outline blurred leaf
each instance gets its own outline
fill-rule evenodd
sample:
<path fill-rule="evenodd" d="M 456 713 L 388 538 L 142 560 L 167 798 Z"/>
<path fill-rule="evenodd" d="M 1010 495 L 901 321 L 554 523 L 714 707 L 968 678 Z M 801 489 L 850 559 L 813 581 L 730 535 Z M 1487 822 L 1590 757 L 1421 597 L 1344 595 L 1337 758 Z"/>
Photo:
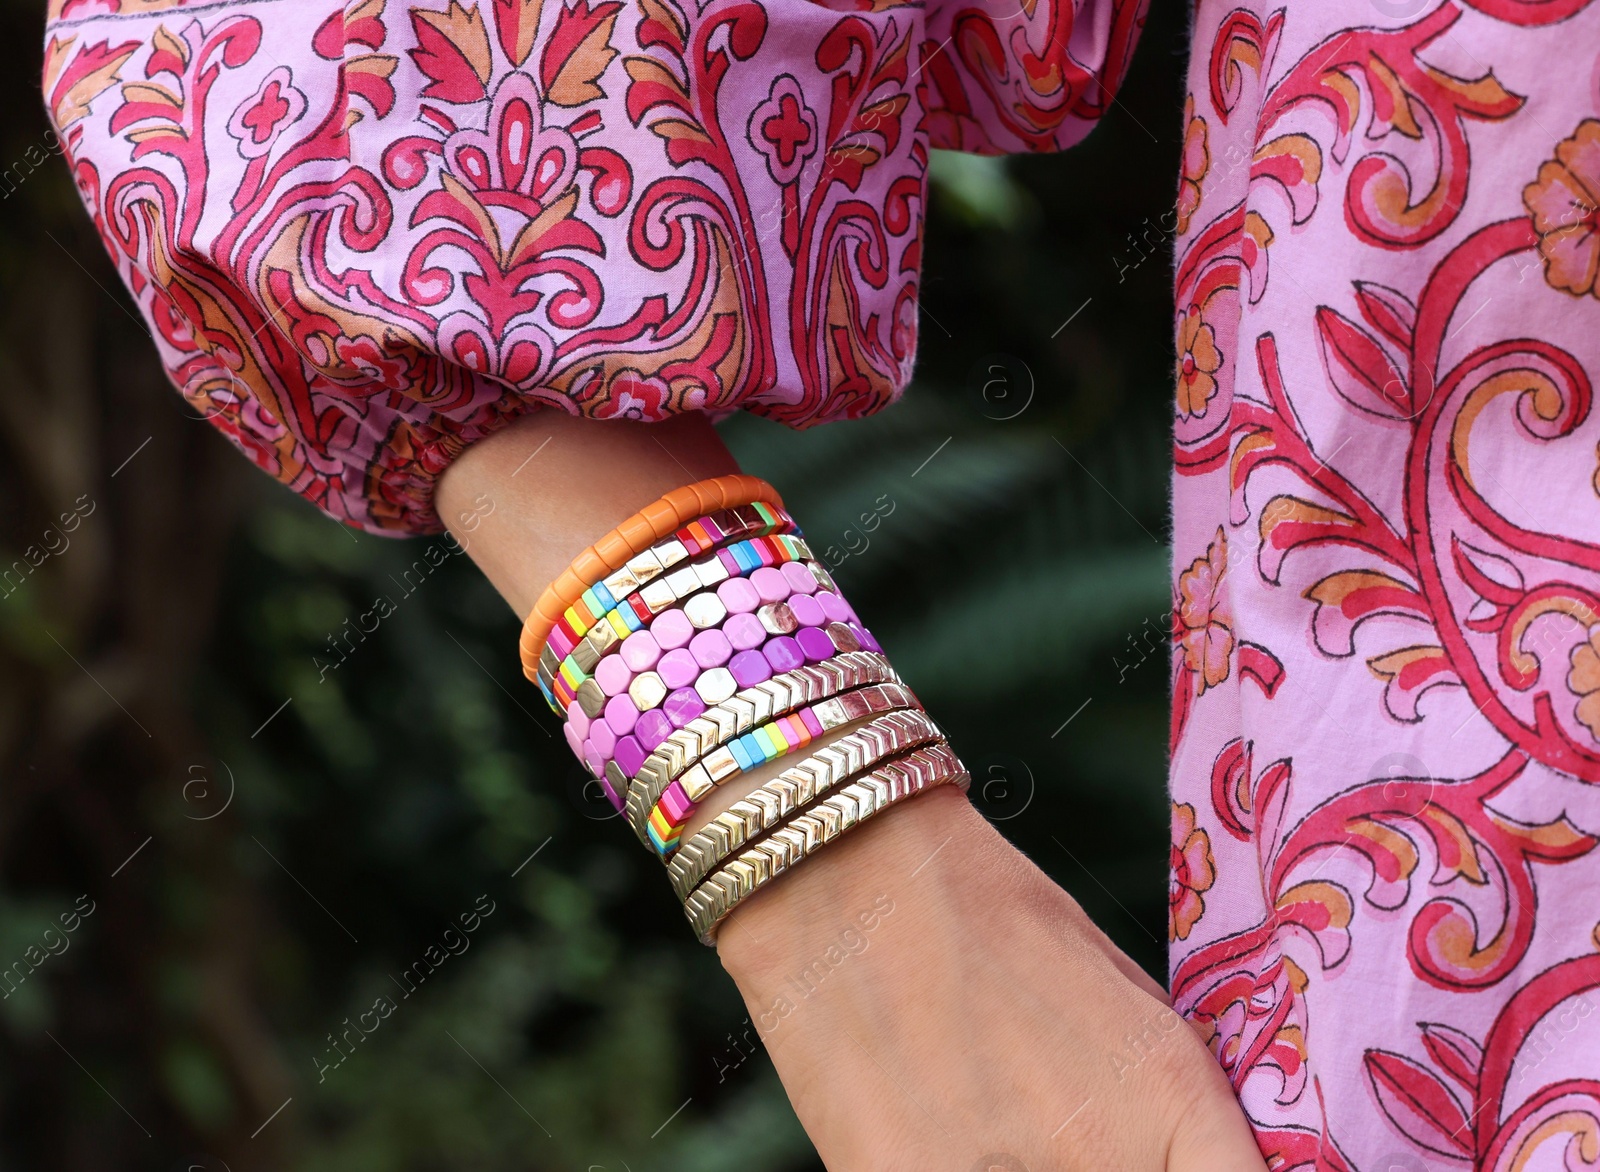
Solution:
<path fill-rule="evenodd" d="M 1037 209 L 1030 194 L 1009 177 L 1006 157 L 975 155 L 952 151 L 936 150 L 930 152 L 929 179 L 934 191 L 933 199 L 944 201 L 946 208 L 973 226 L 1012 230 L 1024 217 L 1035 214 Z"/>
<path fill-rule="evenodd" d="M 178 1040 L 171 1045 L 161 1059 L 161 1069 L 167 1086 L 173 1097 L 197 1127 L 206 1130 L 219 1130 L 232 1118 L 235 1108 L 225 1072 L 210 1053 L 196 1042 L 189 1040 Z"/>

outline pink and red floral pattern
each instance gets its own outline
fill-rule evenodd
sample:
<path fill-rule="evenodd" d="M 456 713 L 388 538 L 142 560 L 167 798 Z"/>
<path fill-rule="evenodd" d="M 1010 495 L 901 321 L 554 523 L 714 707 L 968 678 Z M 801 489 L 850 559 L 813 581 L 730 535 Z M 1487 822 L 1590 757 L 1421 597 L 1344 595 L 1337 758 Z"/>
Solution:
<path fill-rule="evenodd" d="M 1173 998 L 1223 1063 L 1273 1169 L 1571 1170 L 1600 1167 L 1600 935 L 1600 501 L 1593 385 L 1600 368 L 1600 305 L 1596 305 L 1600 190 L 1600 5 L 1582 0 L 1343 0 L 1318 4 L 1198 0 L 1176 276 L 1179 334 L 1175 492 Z M 1210 633 L 1224 614 L 1232 663 Z"/>
<path fill-rule="evenodd" d="M 149 323 L 172 380 L 187 399 L 263 468 L 334 516 L 380 533 L 436 529 L 434 478 L 464 446 L 539 404 L 598 418 L 657 420 L 681 411 L 747 409 L 799 426 L 869 413 L 893 400 L 911 374 L 929 146 L 989 152 L 1062 148 L 1083 135 L 1109 104 L 1142 21 L 1141 0 L 1030 0 L 994 14 L 968 0 L 410 0 L 52 0 L 44 88 L 86 205 Z"/>
<path fill-rule="evenodd" d="M 1573 1169 L 1600 1164 L 1600 672 L 1600 420 L 1592 410 L 1600 341 L 1600 4 L 1593 0 L 1197 0 L 1178 212 L 1170 927 L 1173 997 L 1228 1072 L 1272 1169 Z M 433 528 L 432 481 L 464 446 L 538 403 L 605 419 L 744 407 L 799 425 L 881 408 L 903 386 L 912 362 L 927 148 L 1017 152 L 1067 146 L 1105 110 L 1142 18 L 1136 0 L 979 4 L 972 0 L 423 0 L 304 1 L 286 21 L 286 0 L 55 0 L 47 47 L 45 91 L 82 193 L 182 392 L 263 467 L 334 515 L 381 532 Z"/>

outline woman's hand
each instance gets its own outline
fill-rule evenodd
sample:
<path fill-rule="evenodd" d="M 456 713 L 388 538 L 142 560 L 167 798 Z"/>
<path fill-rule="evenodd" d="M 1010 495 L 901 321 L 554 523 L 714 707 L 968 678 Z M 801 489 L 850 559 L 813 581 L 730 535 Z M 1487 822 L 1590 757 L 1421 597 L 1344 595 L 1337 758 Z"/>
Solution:
<path fill-rule="evenodd" d="M 1169 1008 L 1161 989 L 1112 945 L 1067 895 L 993 830 L 957 791 L 935 790 L 855 830 L 737 910 L 719 932 L 722 963 L 737 981 L 801 1121 L 833 1172 L 1011 1172 L 1079 1169 L 1111 1172 L 1262 1172 L 1265 1167 L 1230 1086 L 1194 1031 Z"/>
<path fill-rule="evenodd" d="M 804 1126 L 835 1172 L 1007 1172 L 1082 1169 L 1110 1172 L 1265 1172 L 1243 1117 L 1220 1070 L 1188 1027 L 1167 1007 L 1160 988 L 1109 943 L 1068 896 L 1000 837 L 955 790 L 939 788 L 852 831 L 734 912 L 719 933 L 720 956 L 740 987 Z M 470 446 L 443 476 L 436 498 L 446 524 L 519 615 L 585 544 L 670 488 L 738 469 L 703 416 L 687 414 L 658 425 L 602 424 L 541 410 Z M 686 834 L 789 763 L 779 759 L 720 788 L 685 829 Z"/>

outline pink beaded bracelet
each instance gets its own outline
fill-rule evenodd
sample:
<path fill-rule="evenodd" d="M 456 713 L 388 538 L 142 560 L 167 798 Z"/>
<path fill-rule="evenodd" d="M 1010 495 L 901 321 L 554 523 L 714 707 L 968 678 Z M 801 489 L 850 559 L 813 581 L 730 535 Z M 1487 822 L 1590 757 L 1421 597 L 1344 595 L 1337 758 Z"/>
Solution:
<path fill-rule="evenodd" d="M 611 789 L 625 794 L 625 808 L 631 825 L 642 842 L 648 842 L 648 814 L 667 786 L 714 749 L 774 718 L 856 688 L 879 683 L 901 683 L 882 654 L 858 651 L 843 653 L 821 663 L 798 668 L 741 691 L 674 732 L 649 755 L 632 778 L 625 777 L 613 761 L 605 769 Z"/>
<path fill-rule="evenodd" d="M 738 542 L 702 558 L 624 598 L 594 622 L 593 626 L 557 628 L 550 639 L 584 639 L 593 656 L 603 656 L 614 644 L 652 621 L 656 616 L 694 594 L 761 569 L 772 569 L 783 580 L 778 567 L 794 561 L 812 562 L 811 550 L 802 539 L 785 533 Z M 575 699 L 590 676 L 575 653 L 580 645 L 573 643 L 574 651 L 566 654 L 553 676 L 547 682 L 541 660 L 539 681 L 553 707 L 560 713 Z"/>
<path fill-rule="evenodd" d="M 665 662 L 691 667 L 690 660 L 715 659 L 725 638 L 734 650 L 751 650 L 769 635 L 789 635 L 803 625 L 824 625 L 833 616 L 854 616 L 833 591 L 827 591 L 826 606 L 792 587 L 794 582 L 804 582 L 811 592 L 818 592 L 817 563 L 809 561 L 790 561 L 781 567 L 764 567 L 755 574 L 769 573 L 760 590 L 747 578 L 731 578 L 660 613 L 620 642 L 611 642 L 605 655 L 594 664 L 593 672 L 581 680 L 574 693 L 574 703 L 593 718 L 608 698 L 627 688 L 622 672 L 634 674 L 649 668 L 634 668 L 632 664 Z M 805 597 L 797 616 L 783 604 Z"/>
<path fill-rule="evenodd" d="M 579 687 L 575 702 L 567 708 L 566 736 L 576 755 L 593 762 L 584 744 L 593 721 L 609 723 L 609 730 L 598 728 L 600 766 L 591 766 L 598 777 L 613 740 L 628 736 L 642 715 L 676 696 L 679 706 L 691 702 L 690 687 L 703 703 L 681 721 L 670 709 L 666 714 L 678 728 L 707 704 L 718 703 L 735 689 L 749 687 L 779 673 L 833 656 L 840 648 L 839 638 L 827 630 L 832 623 L 849 626 L 856 646 L 878 646 L 835 590 L 821 590 L 806 563 L 790 562 L 779 570 L 758 569 L 750 579 L 730 579 L 657 616 L 649 626 L 633 633 L 596 664 L 593 676 Z M 623 762 L 623 771 L 630 775 L 635 767 Z"/>
<path fill-rule="evenodd" d="M 689 559 L 745 539 L 783 533 L 800 534 L 791 517 L 781 509 L 757 502 L 694 520 L 677 531 L 672 537 L 647 549 L 601 581 L 586 589 L 571 618 L 565 615 L 551 630 L 541 650 L 538 677 L 551 682 L 563 658 L 570 654 L 584 655 L 583 642 L 595 636 L 587 634 L 574 645 L 573 636 L 580 625 L 594 628 L 597 617 L 615 607 L 615 600 L 637 593 Z M 603 648 L 593 647 L 591 653 L 598 654 Z"/>
<path fill-rule="evenodd" d="M 753 632 L 735 631 L 731 642 L 725 632 L 713 629 L 698 632 L 688 645 L 665 652 L 651 668 L 634 674 L 617 657 L 601 662 L 602 685 L 607 697 L 602 712 L 591 718 L 579 703 L 569 707 L 563 730 L 569 745 L 597 778 L 605 777 L 607 761 L 614 760 L 625 776 L 631 778 L 645 758 L 667 735 L 736 692 L 808 663 L 819 663 L 840 653 L 877 645 L 858 624 L 831 622 L 824 626 L 793 627 L 791 616 L 781 615 L 789 623 L 775 624 L 779 633 L 758 624 Z M 757 639 L 765 639 L 758 646 L 747 646 Z"/>

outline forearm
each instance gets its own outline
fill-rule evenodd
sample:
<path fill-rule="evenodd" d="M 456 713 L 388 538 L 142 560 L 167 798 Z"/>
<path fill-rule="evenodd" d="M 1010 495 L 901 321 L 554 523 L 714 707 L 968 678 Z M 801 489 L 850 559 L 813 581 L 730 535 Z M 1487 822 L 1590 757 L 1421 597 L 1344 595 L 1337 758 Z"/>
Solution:
<path fill-rule="evenodd" d="M 691 413 L 654 424 L 591 421 L 551 409 L 532 412 L 465 450 L 444 472 L 435 495 L 439 516 L 519 617 L 525 617 L 540 594 L 585 547 L 651 501 L 684 484 L 737 471 L 737 464 L 703 414 Z"/>

